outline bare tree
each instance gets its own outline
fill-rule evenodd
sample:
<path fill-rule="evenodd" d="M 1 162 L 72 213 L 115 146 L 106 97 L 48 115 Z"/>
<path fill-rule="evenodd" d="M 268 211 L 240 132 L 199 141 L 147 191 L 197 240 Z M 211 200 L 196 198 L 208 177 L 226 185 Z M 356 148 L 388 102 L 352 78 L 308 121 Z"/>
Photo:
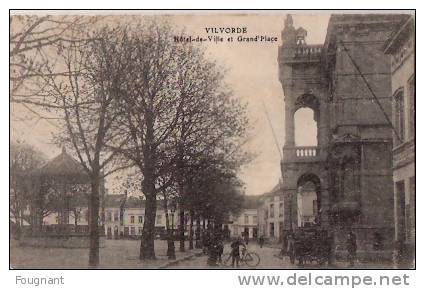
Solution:
<path fill-rule="evenodd" d="M 43 101 L 35 90 L 39 87 L 32 85 L 45 76 L 47 72 L 46 67 L 52 65 L 47 56 L 56 51 L 60 53 L 62 45 L 67 43 L 84 41 L 83 31 L 92 25 L 99 21 L 100 17 L 68 16 L 36 15 L 11 15 L 9 20 L 10 22 L 10 50 L 9 54 L 10 60 L 11 102 L 17 103 L 36 104 Z M 57 70 L 51 73 L 57 76 L 65 74 L 65 70 Z"/>
<path fill-rule="evenodd" d="M 184 195 L 184 167 L 188 159 L 199 157 L 200 152 L 207 150 L 218 153 L 222 150 L 231 150 L 244 135 L 246 120 L 243 107 L 234 99 L 224 85 L 222 69 L 213 62 L 207 59 L 201 49 L 192 45 L 172 42 L 174 33 L 168 24 L 155 22 L 140 26 L 131 31 L 128 37 L 123 37 L 129 42 L 125 46 L 133 51 L 127 54 L 133 65 L 127 67 L 126 89 L 120 94 L 119 109 L 121 131 L 129 141 L 125 145 L 114 148 L 138 167 L 142 176 L 142 191 L 146 198 L 145 219 L 142 237 L 140 255 L 141 259 L 155 259 L 154 237 L 157 194 L 170 186 L 176 186 L 179 194 Z M 184 208 L 183 203 L 178 206 Z"/>
<path fill-rule="evenodd" d="M 116 166 L 115 152 L 107 149 L 107 143 L 112 142 L 118 144 L 127 140 L 123 139 L 117 140 L 117 134 L 113 131 L 116 115 L 111 107 L 118 94 L 122 89 L 121 85 L 124 81 L 122 71 L 126 70 L 125 54 L 119 50 L 124 48 L 118 46 L 109 39 L 120 36 L 122 32 L 119 28 L 109 29 L 105 28 L 93 32 L 85 42 L 71 42 L 62 48 L 59 57 L 62 64 L 55 67 L 66 67 L 63 75 L 58 77 L 52 68 L 48 68 L 48 72 L 43 77 L 43 92 L 49 96 L 50 105 L 46 105 L 49 109 L 54 105 L 56 110 L 62 117 L 62 131 L 58 137 L 58 141 L 65 143 L 70 147 L 77 157 L 90 179 L 91 187 L 91 192 L 89 196 L 89 218 L 90 246 L 89 263 L 90 267 L 97 267 L 99 262 L 99 222 L 100 190 L 101 180 L 109 174 L 126 167 L 126 164 Z"/>

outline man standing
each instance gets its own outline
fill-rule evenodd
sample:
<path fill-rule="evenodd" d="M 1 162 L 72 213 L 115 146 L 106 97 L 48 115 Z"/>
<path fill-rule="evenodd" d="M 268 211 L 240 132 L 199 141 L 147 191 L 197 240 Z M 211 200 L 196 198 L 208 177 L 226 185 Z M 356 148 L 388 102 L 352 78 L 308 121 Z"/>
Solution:
<path fill-rule="evenodd" d="M 248 245 L 249 239 L 249 233 L 246 231 L 245 230 L 244 236 L 245 244 Z"/>
<path fill-rule="evenodd" d="M 350 267 L 353 267 L 356 256 L 357 246 L 356 240 L 356 236 L 352 230 L 350 230 L 347 236 L 347 240 L 346 242 L 348 254 L 348 259 Z"/>
<path fill-rule="evenodd" d="M 259 242 L 260 248 L 262 248 L 264 244 L 264 237 L 262 234 L 259 238 Z"/>
<path fill-rule="evenodd" d="M 231 249 L 232 263 L 232 267 L 235 267 L 235 263 L 236 263 L 236 267 L 239 267 L 240 253 L 239 247 L 242 246 L 246 249 L 246 247 L 242 240 L 242 238 L 238 237 L 236 240 L 231 243 Z"/>

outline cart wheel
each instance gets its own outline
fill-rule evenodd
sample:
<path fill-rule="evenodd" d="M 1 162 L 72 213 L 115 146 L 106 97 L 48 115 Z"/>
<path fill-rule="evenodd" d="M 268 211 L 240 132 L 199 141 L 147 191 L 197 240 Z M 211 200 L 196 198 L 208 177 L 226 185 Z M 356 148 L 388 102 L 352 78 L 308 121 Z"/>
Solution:
<path fill-rule="evenodd" d="M 260 258 L 258 254 L 254 252 L 250 252 L 246 253 L 244 260 L 247 266 L 250 267 L 256 267 L 260 262 Z"/>

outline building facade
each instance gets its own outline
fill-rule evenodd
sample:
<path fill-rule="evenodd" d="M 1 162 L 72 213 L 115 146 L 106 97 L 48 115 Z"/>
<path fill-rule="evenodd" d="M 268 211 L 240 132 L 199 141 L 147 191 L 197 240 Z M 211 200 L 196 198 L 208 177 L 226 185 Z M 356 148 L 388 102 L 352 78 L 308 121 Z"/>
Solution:
<path fill-rule="evenodd" d="M 131 196 L 126 198 L 124 194 L 106 194 L 102 202 L 102 207 L 99 213 L 99 225 L 103 227 L 105 236 L 109 239 L 130 238 L 139 238 L 142 234 L 145 210 L 144 209 L 144 201 L 140 198 Z M 84 227 L 88 227 L 88 213 L 87 200 L 81 199 L 79 206 L 75 207 L 71 210 L 66 224 Z M 156 215 L 155 226 L 158 238 L 165 230 L 166 226 L 165 215 L 165 211 L 160 208 L 162 200 L 157 202 L 159 202 Z M 59 213 L 53 212 L 44 218 L 43 225 L 54 225 L 63 224 Z M 174 225 L 174 228 L 177 229 L 178 216 L 176 212 L 173 214 L 169 211 L 170 226 Z"/>
<path fill-rule="evenodd" d="M 391 70 L 390 59 L 383 51 L 382 47 L 389 38 L 392 31 L 400 22 L 399 15 L 344 15 L 330 16 L 325 43 L 321 45 L 307 45 L 307 31 L 302 28 L 295 29 L 291 15 L 287 16 L 282 34 L 282 44 L 278 52 L 279 76 L 285 96 L 285 140 L 282 165 L 283 191 L 285 208 L 284 231 L 296 230 L 301 222 L 297 221 L 297 196 L 301 187 L 308 183 L 312 184 L 317 197 L 316 223 L 327 229 L 334 239 L 336 251 L 345 251 L 346 234 L 351 230 L 357 235 L 358 257 L 391 257 L 394 231 L 392 169 L 391 160 L 392 148 L 391 105 Z M 301 107 L 312 110 L 313 119 L 317 125 L 317 146 L 299 146 L 295 141 L 295 127 L 294 115 Z"/>
<path fill-rule="evenodd" d="M 238 215 L 234 215 L 230 216 L 228 224 L 224 224 L 224 230 L 229 232 L 229 238 L 244 237 L 247 235 L 249 239 L 256 239 L 259 237 L 258 226 L 259 222 L 258 217 L 258 212 L 259 196 L 250 196 L 244 195 L 243 202 L 241 210 Z"/>
<path fill-rule="evenodd" d="M 393 134 L 393 165 L 394 199 L 395 239 L 399 246 L 397 253 L 404 256 L 409 263 L 414 262 L 413 258 L 415 250 L 415 203 L 416 199 L 415 190 L 415 80 L 415 59 L 414 18 L 411 16 L 407 16 L 390 39 L 385 47 L 385 52 L 391 56 L 392 109 L 393 109 L 392 119 L 395 130 Z"/>
<path fill-rule="evenodd" d="M 270 192 L 263 194 L 260 198 L 258 209 L 259 229 L 259 234 L 272 241 L 278 241 L 282 240 L 284 227 L 284 198 L 281 187 L 282 187 L 281 183 L 277 184 Z"/>
<path fill-rule="evenodd" d="M 258 217 L 257 208 L 244 208 L 238 216 L 232 216 L 230 224 L 228 226 L 231 238 L 243 237 L 247 234 L 250 239 L 258 239 Z"/>
<path fill-rule="evenodd" d="M 104 210 L 105 214 L 105 221 L 104 226 L 105 230 L 105 234 L 109 239 L 128 238 L 138 238 L 142 235 L 145 213 L 145 207 L 144 200 L 138 197 L 131 196 L 127 197 L 123 194 L 116 194 L 114 195 L 110 194 L 105 200 L 105 206 Z M 165 233 L 166 227 L 165 212 L 162 205 L 162 200 L 158 200 L 158 205 L 155 222 L 155 226 L 157 237 L 161 237 Z M 177 212 L 172 213 L 168 211 L 171 228 L 177 229 L 178 216 Z"/>

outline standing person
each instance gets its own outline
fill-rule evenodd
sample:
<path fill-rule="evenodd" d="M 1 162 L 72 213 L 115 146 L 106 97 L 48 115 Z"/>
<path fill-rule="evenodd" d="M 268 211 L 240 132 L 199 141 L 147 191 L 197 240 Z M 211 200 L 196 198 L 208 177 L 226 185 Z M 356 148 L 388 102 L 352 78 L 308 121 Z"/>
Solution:
<path fill-rule="evenodd" d="M 248 245 L 249 239 L 249 234 L 250 233 L 246 232 L 244 234 L 244 240 L 246 245 Z"/>
<path fill-rule="evenodd" d="M 202 235 L 202 239 L 203 251 L 204 254 L 208 254 L 208 250 L 210 243 L 209 245 L 210 241 L 210 237 L 208 232 L 204 231 Z"/>
<path fill-rule="evenodd" d="M 246 249 L 246 247 L 241 238 L 239 236 L 236 240 L 231 243 L 231 249 L 232 263 L 232 267 L 235 267 L 235 263 L 236 263 L 236 267 L 239 267 L 240 254 L 240 250 L 239 247 L 242 246 Z"/>
<path fill-rule="evenodd" d="M 264 237 L 262 234 L 259 239 L 259 244 L 261 249 L 262 248 L 264 244 Z"/>
<path fill-rule="evenodd" d="M 352 230 L 351 229 L 347 235 L 347 240 L 346 242 L 348 254 L 348 260 L 350 267 L 353 267 L 356 256 L 357 246 L 356 240 L 356 236 Z"/>
<path fill-rule="evenodd" d="M 207 264 L 210 266 L 217 266 L 218 252 L 218 246 L 217 242 L 218 240 L 216 236 L 214 235 L 209 235 L 208 248 L 208 255 Z"/>
<path fill-rule="evenodd" d="M 222 239 L 218 240 L 217 248 L 218 262 L 221 263 L 222 261 L 222 255 L 224 251 L 224 245 L 222 240 L 220 240 Z"/>

